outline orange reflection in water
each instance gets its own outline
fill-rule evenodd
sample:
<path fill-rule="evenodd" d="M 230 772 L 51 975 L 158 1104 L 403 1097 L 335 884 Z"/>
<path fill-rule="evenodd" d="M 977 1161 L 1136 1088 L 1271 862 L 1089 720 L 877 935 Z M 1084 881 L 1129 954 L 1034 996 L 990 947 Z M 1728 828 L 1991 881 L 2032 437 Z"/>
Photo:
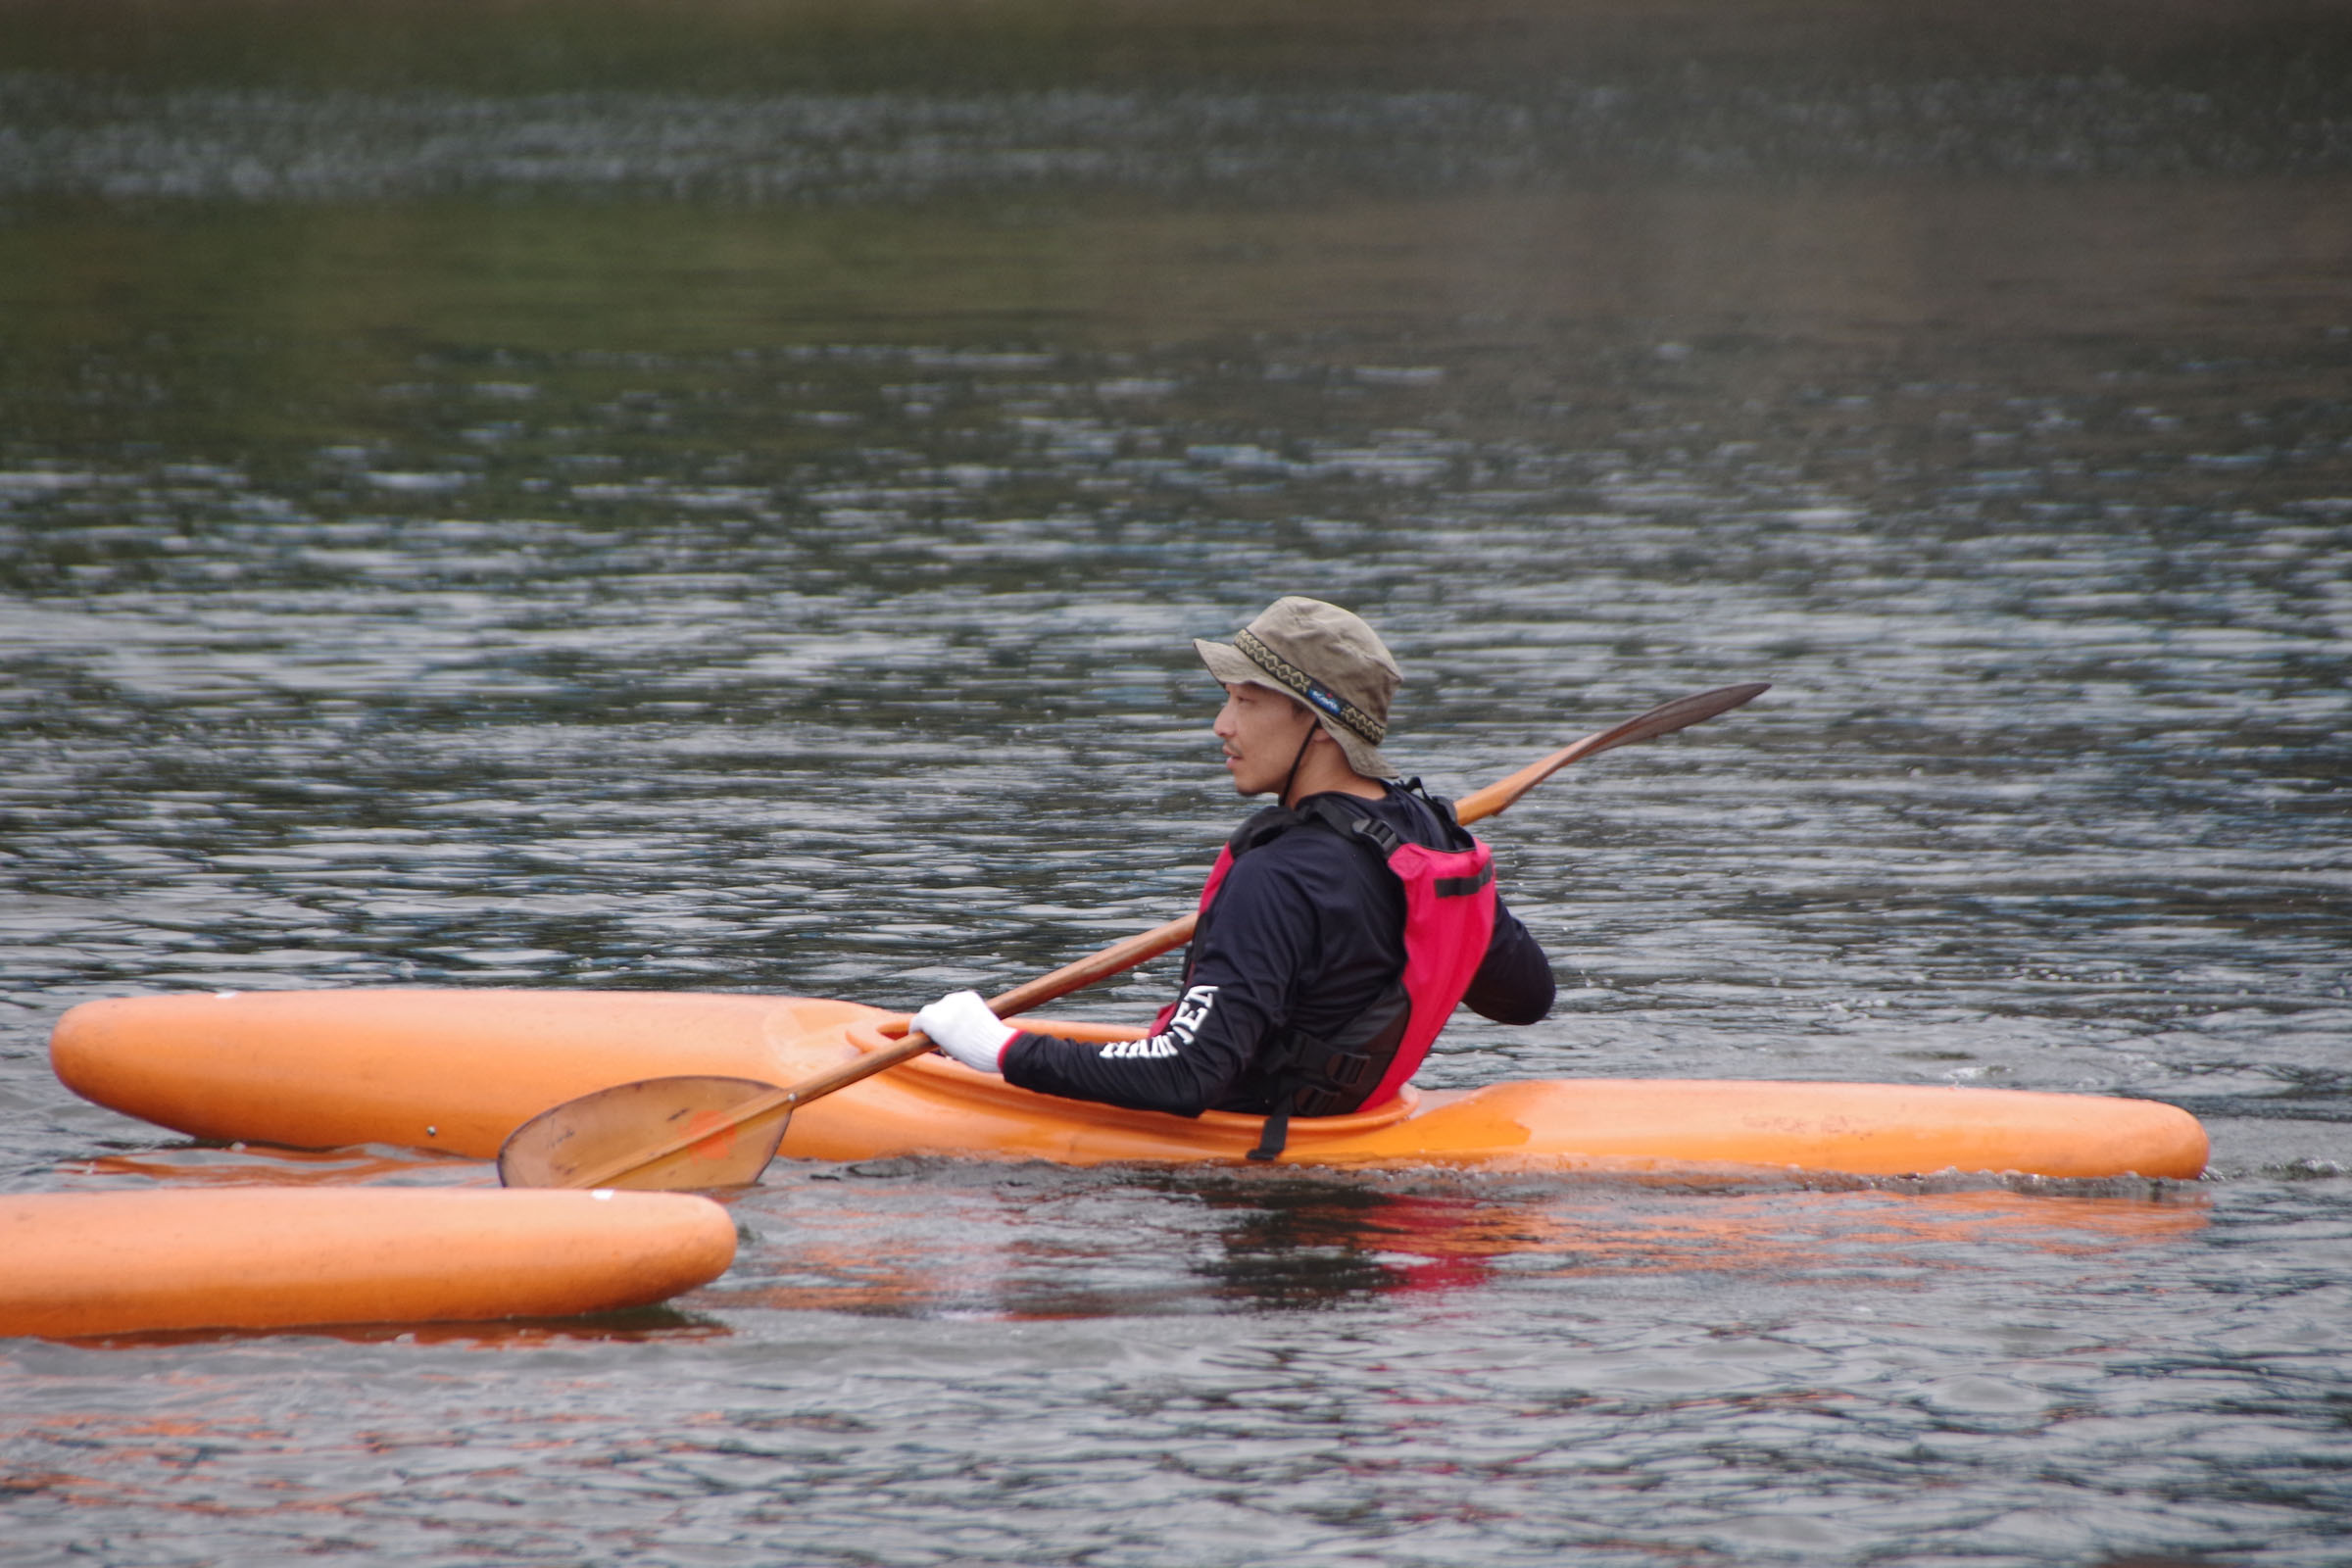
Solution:
<path fill-rule="evenodd" d="M 2201 1196 L 2069 1196 L 1990 1190 L 1920 1195 L 1883 1191 L 1661 1194 L 1586 1186 L 1540 1193 L 1396 1192 L 1339 1183 L 1293 1187 L 1240 1181 L 1158 1188 L 1181 1221 L 1170 1231 L 1146 1212 L 1152 1190 L 1124 1189 L 1125 1213 L 1097 1228 L 1066 1223 L 1055 1213 L 1103 1197 L 1064 1191 L 1043 1200 L 955 1190 L 950 1220 L 916 1212 L 906 1196 L 843 1189 L 795 1196 L 788 1212 L 755 1200 L 754 1242 L 732 1275 L 687 1299 L 706 1307 L 1021 1318 L 1062 1318 L 1257 1306 L 1308 1306 L 1376 1296 L 1475 1289 L 1497 1279 L 1708 1272 L 1775 1278 L 1866 1278 L 1873 1288 L 1915 1289 L 1920 1275 L 1989 1266 L 2023 1257 L 2094 1259 L 2192 1238 L 2208 1223 Z"/>
<path fill-rule="evenodd" d="M 481 1162 L 379 1147 L 318 1151 L 235 1145 L 223 1147 L 192 1146 L 96 1157 L 59 1166 L 67 1190 L 99 1190 L 126 1177 L 178 1186 L 315 1186 L 355 1185 L 431 1175 L 438 1185 L 496 1186 L 495 1168 Z"/>

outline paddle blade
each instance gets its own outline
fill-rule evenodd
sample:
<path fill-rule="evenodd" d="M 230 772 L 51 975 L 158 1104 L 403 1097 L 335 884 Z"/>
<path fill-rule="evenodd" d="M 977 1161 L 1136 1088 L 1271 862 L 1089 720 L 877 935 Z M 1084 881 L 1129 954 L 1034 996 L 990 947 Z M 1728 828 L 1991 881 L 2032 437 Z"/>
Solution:
<path fill-rule="evenodd" d="M 1770 682 L 1749 682 L 1718 688 L 1671 700 L 1604 733 L 1586 755 L 1635 742 L 1661 737 L 1709 718 L 1746 703 L 1770 688 Z"/>
<path fill-rule="evenodd" d="M 1755 682 L 1719 688 L 1675 699 L 1609 729 L 1588 736 L 1499 781 L 1455 801 L 1456 819 L 1465 825 L 1498 813 L 1566 764 L 1609 749 L 1669 734 L 1744 704 L 1768 689 L 1771 683 Z"/>
<path fill-rule="evenodd" d="M 708 1189 L 752 1184 L 773 1158 L 790 1117 L 789 1104 L 737 1126 L 727 1113 L 755 1097 L 773 1093 L 771 1086 L 755 1080 L 713 1076 L 672 1076 L 627 1083 L 565 1102 L 520 1125 L 503 1144 L 497 1164 L 503 1186 L 567 1188 L 587 1185 L 644 1191 Z M 666 1140 L 688 1140 L 676 1151 L 608 1177 L 601 1172 Z"/>

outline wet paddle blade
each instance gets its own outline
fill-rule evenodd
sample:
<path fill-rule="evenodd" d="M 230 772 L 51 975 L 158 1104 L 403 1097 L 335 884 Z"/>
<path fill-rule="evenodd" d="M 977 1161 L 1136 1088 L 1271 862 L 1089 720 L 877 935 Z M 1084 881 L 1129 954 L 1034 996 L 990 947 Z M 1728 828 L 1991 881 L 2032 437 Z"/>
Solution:
<path fill-rule="evenodd" d="M 1769 688 L 1770 683 L 1758 682 L 1729 686 L 1674 699 L 1615 727 L 1588 736 L 1499 781 L 1455 801 L 1456 818 L 1463 826 L 1498 813 L 1566 764 L 1615 747 L 1655 738 L 1686 728 L 1745 703 Z"/>
<path fill-rule="evenodd" d="M 522 1124 L 503 1144 L 498 1162 L 502 1184 L 511 1187 L 602 1187 L 652 1191 L 718 1188 L 754 1184 L 774 1155 L 789 1120 L 790 1105 L 779 1105 L 773 1114 L 740 1123 L 729 1115 L 751 1099 L 775 1093 L 771 1085 L 748 1079 L 712 1076 L 671 1076 L 622 1084 L 564 1102 Z M 667 1142 L 680 1144 L 674 1152 L 609 1175 L 605 1169 Z"/>

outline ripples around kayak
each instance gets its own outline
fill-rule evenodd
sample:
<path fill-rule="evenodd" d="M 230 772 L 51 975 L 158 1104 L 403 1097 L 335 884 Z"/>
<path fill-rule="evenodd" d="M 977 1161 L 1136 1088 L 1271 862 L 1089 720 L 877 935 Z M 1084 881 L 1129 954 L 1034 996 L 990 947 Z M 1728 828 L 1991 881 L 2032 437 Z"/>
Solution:
<path fill-rule="evenodd" d="M 2323 6 L 2089 24 L 2003 4 L 1920 33 L 1788 1 L 1667 24 L 1606 8 L 1482 7 L 1443 32 L 1293 0 L 1258 19 L 1167 7 L 1147 41 L 1073 13 L 830 12 L 822 47 L 732 7 L 429 13 L 356 5 L 337 25 L 227 1 L 134 26 L 15 16 L 0 107 L 0 1190 L 492 1181 L 484 1166 L 405 1152 L 200 1147 L 72 1099 L 42 1055 L 58 1014 L 102 995 L 392 984 L 743 990 L 912 1006 L 951 987 L 1004 988 L 1181 910 L 1234 820 L 1190 643 L 1297 591 L 1363 609 L 1409 671 L 1392 754 L 1453 794 L 1685 691 L 1769 679 L 1750 708 L 1568 769 L 1490 824 L 1507 898 L 1553 955 L 1562 1001 L 1533 1029 L 1454 1024 L 1421 1081 L 1592 1076 L 1872 1080 L 2142 1096 L 2191 1108 L 2215 1140 L 2207 1180 L 2065 1184 L 1958 1172 L 1881 1182 L 1064 1168 L 786 1159 L 735 1194 L 736 1267 L 668 1306 L 608 1319 L 0 1347 L 0 1553 L 14 1563 L 1043 1563 L 2318 1565 L 2342 1559 L 2352 1211 L 2352 840 L 2343 832 L 2352 628 L 2343 41 Z M 1164 997 L 1166 961 L 1056 1004 L 1066 1016 L 1139 1020 Z"/>

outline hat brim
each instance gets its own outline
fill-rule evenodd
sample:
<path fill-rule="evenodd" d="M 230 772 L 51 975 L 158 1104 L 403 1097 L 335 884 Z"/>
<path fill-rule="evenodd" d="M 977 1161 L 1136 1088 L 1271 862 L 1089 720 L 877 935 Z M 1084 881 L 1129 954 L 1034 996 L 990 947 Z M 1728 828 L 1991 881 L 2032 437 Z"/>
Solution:
<path fill-rule="evenodd" d="M 1211 674 L 1221 684 L 1252 684 L 1270 690 L 1296 703 L 1299 699 L 1233 645 L 1195 638 L 1194 647 Z M 1377 748 L 1300 701 L 1299 706 L 1315 717 L 1320 727 L 1340 745 L 1354 771 L 1372 778 L 1391 779 L 1401 776 Z"/>

